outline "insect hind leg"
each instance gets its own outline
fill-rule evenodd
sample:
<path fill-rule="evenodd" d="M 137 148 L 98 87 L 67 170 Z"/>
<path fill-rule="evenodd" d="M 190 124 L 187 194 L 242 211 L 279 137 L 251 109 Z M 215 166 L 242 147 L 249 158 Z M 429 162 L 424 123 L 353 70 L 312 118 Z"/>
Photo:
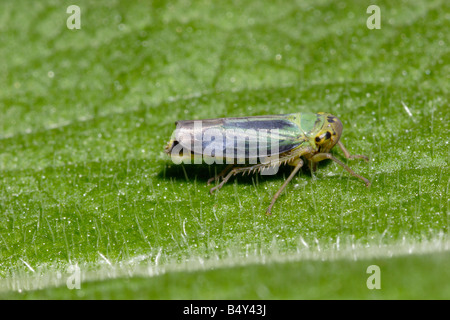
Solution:
<path fill-rule="evenodd" d="M 221 189 L 226 182 L 233 176 L 239 173 L 251 172 L 254 171 L 259 170 L 265 167 L 267 167 L 267 164 L 258 164 L 253 166 L 247 167 L 237 167 L 232 169 L 228 173 L 223 179 L 220 184 L 210 189 L 210 194 L 211 194 L 215 191 Z"/>
<path fill-rule="evenodd" d="M 232 169 L 234 165 L 233 164 L 229 164 L 227 167 L 216 176 L 212 177 L 207 181 L 207 185 L 210 185 L 212 182 L 217 181 L 221 178 L 222 178 Z"/>

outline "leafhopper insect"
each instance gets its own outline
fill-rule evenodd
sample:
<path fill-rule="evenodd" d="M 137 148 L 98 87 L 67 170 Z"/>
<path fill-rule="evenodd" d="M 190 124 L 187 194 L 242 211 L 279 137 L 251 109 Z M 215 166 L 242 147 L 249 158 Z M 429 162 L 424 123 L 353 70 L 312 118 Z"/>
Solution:
<path fill-rule="evenodd" d="M 343 128 L 341 121 L 330 113 L 318 112 L 320 113 L 298 113 L 279 115 L 182 121 L 177 121 L 175 130 L 164 151 L 171 156 L 175 163 L 180 163 L 180 159 L 188 160 L 197 163 L 227 163 L 226 168 L 218 175 L 209 179 L 208 184 L 220 181 L 217 185 L 210 189 L 210 193 L 220 189 L 233 176 L 239 173 L 266 172 L 285 164 L 293 166 L 293 170 L 273 197 L 265 213 L 270 215 L 275 202 L 287 185 L 306 162 L 312 170 L 316 171 L 317 163 L 326 159 L 330 159 L 342 167 L 353 176 L 363 181 L 368 188 L 370 181 L 356 173 L 349 167 L 329 152 L 337 144 L 347 159 L 363 159 L 368 162 L 368 157 L 361 155 L 351 155 L 346 149 L 340 140 Z"/>

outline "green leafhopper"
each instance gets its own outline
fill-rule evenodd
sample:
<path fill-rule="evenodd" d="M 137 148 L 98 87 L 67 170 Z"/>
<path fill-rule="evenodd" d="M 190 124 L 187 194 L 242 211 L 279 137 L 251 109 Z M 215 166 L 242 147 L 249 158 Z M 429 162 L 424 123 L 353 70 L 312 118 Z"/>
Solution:
<path fill-rule="evenodd" d="M 274 204 L 289 182 L 306 162 L 312 170 L 316 172 L 317 162 L 327 159 L 332 160 L 342 167 L 353 176 L 361 180 L 369 187 L 370 181 L 356 173 L 345 164 L 329 152 L 337 143 L 347 159 L 359 158 L 368 161 L 368 157 L 361 155 L 350 155 L 340 140 L 343 128 L 341 121 L 330 113 L 318 112 L 320 113 L 298 113 L 278 115 L 181 121 L 176 121 L 176 128 L 164 151 L 171 156 L 174 163 L 188 162 L 201 163 L 225 163 L 229 165 L 219 175 L 208 180 L 208 185 L 212 182 L 222 180 L 218 185 L 210 189 L 210 193 L 220 189 L 231 177 L 239 173 L 261 172 L 261 174 L 275 174 L 280 165 L 287 164 L 294 167 L 293 171 L 273 197 L 265 213 L 270 215 Z"/>

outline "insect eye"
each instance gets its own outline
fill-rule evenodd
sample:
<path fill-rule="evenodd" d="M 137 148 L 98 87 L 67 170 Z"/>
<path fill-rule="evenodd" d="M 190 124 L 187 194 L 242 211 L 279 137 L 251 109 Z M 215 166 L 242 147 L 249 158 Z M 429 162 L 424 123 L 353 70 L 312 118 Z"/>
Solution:
<path fill-rule="evenodd" d="M 321 144 L 328 140 L 330 140 L 330 139 L 332 135 L 330 131 L 328 131 L 323 134 L 319 135 L 315 137 L 315 141 L 317 144 Z"/>

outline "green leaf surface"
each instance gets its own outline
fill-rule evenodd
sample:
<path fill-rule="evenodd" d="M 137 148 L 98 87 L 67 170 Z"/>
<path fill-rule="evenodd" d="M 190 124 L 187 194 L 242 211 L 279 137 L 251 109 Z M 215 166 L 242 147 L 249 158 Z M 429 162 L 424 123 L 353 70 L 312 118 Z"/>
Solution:
<path fill-rule="evenodd" d="M 66 26 L 68 1 L 0 2 L 0 255 L 0 298 L 150 298 L 154 299 L 239 298 L 287 299 L 306 298 L 449 298 L 448 286 L 439 286 L 437 279 L 449 284 L 449 271 L 437 272 L 448 264 L 449 195 L 449 4 L 445 1 L 214 1 L 77 1 L 81 11 L 81 30 L 69 30 Z M 276 203 L 269 218 L 263 213 L 292 168 L 286 167 L 274 176 L 244 175 L 231 180 L 217 193 L 210 195 L 206 180 L 222 170 L 222 166 L 194 165 L 176 166 L 163 151 L 177 120 L 280 114 L 300 112 L 331 112 L 341 119 L 345 128 L 341 139 L 351 153 L 370 156 L 370 162 L 348 160 L 336 149 L 334 154 L 373 183 L 369 189 L 334 163 L 324 161 L 313 178 L 307 168 L 293 179 Z M 378 263 L 387 285 L 374 292 L 366 288 L 366 267 Z M 366 28 L 367 7 L 373 3 L 381 7 L 381 30 Z M 71 265 L 81 269 L 81 290 L 68 290 Z M 298 282 L 304 289 L 301 294 L 295 289 Z M 277 275 L 268 281 L 267 274 Z"/>

